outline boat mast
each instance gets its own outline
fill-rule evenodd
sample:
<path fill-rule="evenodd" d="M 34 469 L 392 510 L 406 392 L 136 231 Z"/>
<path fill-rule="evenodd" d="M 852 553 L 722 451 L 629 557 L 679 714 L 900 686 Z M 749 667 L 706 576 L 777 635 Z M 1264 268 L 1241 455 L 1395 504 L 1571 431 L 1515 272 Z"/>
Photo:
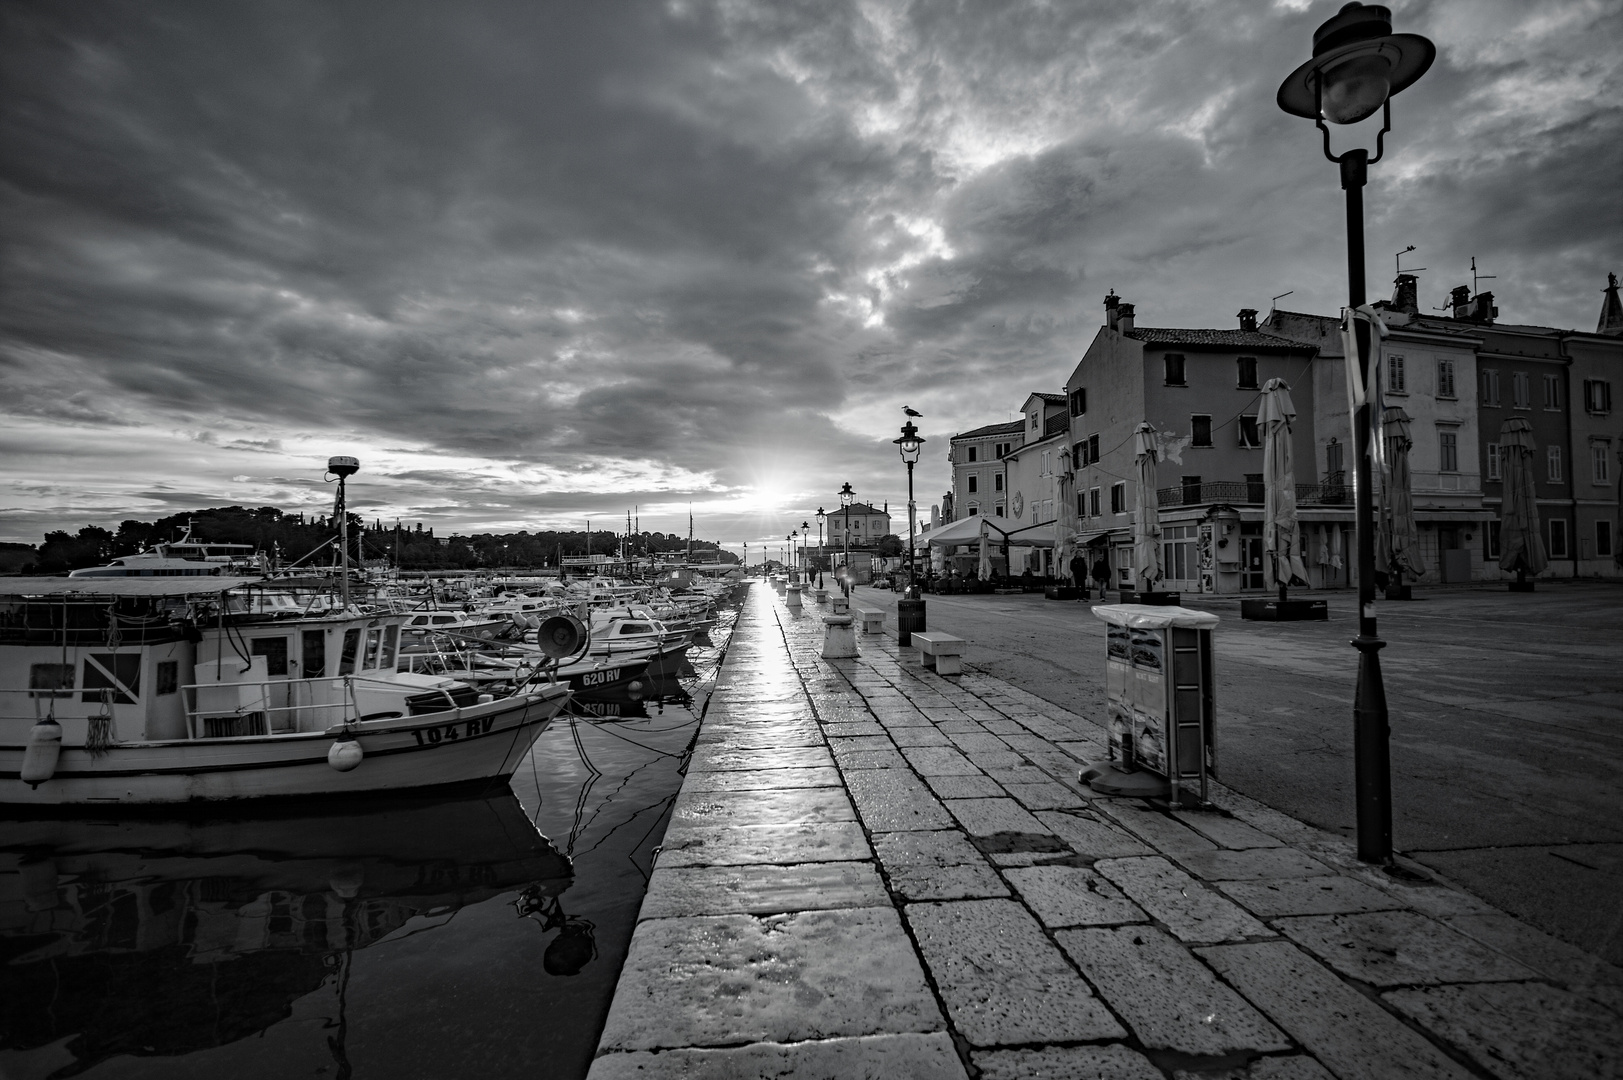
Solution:
<path fill-rule="evenodd" d="M 348 544 L 348 519 L 346 495 L 346 478 L 359 470 L 357 458 L 345 456 L 329 457 L 328 472 L 336 476 L 338 485 L 335 502 L 335 514 L 339 518 L 341 563 L 341 599 L 345 611 L 350 605 L 349 557 Z"/>

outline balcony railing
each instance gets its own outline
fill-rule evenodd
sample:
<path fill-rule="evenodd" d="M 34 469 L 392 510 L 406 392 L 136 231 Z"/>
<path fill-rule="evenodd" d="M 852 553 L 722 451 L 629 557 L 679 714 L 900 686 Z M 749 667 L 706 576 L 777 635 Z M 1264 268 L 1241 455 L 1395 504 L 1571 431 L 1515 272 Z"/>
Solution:
<path fill-rule="evenodd" d="M 1044 438 L 1068 430 L 1069 417 L 1063 413 L 1046 418 L 1044 426 Z"/>
<path fill-rule="evenodd" d="M 1261 505 L 1265 500 L 1265 484 L 1260 482 L 1219 481 L 1159 488 L 1157 492 L 1158 506 L 1165 507 L 1183 505 L 1230 504 Z M 1294 485 L 1298 505 L 1351 505 L 1353 488 L 1340 479 L 1335 477 L 1322 483 Z"/>

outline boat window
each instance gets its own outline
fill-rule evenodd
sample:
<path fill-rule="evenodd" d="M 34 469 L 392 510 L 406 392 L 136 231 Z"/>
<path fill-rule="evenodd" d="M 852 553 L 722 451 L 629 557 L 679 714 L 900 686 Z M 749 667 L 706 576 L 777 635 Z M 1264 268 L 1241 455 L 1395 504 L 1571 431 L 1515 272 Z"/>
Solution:
<path fill-rule="evenodd" d="M 368 631 L 366 647 L 365 659 L 362 665 L 363 669 L 372 669 L 378 666 L 379 655 L 382 635 L 382 628 L 373 628 Z"/>
<path fill-rule="evenodd" d="M 435 616 L 432 621 L 436 625 L 441 625 L 452 624 L 457 621 L 455 616 L 447 615 L 443 616 Z"/>
<path fill-rule="evenodd" d="M 397 663 L 396 659 L 399 631 L 399 626 L 391 625 L 385 629 L 383 652 L 380 665 L 384 670 L 392 671 L 396 669 Z"/>
<path fill-rule="evenodd" d="M 286 676 L 288 672 L 288 651 L 289 639 L 285 637 L 255 638 L 250 643 L 250 655 L 266 657 L 267 674 L 271 676 Z"/>
<path fill-rule="evenodd" d="M 75 683 L 75 668 L 74 664 L 41 663 L 31 665 L 29 679 L 30 697 L 69 698 Z"/>
<path fill-rule="evenodd" d="M 415 626 L 428 624 L 429 616 L 418 615 L 411 620 L 411 625 Z"/>
<path fill-rule="evenodd" d="M 627 623 L 622 624 L 620 632 L 623 634 L 644 634 L 652 632 L 651 627 L 645 624 L 635 623 Z"/>
<path fill-rule="evenodd" d="M 103 699 L 102 690 L 112 690 L 110 700 L 117 704 L 133 704 L 140 691 L 141 658 L 139 653 L 90 654 L 86 657 L 84 666 L 82 703 L 100 703 Z"/>
<path fill-rule="evenodd" d="M 321 630 L 305 630 L 302 635 L 301 675 L 305 678 L 319 678 L 324 676 L 326 668 L 325 657 L 325 632 Z"/>
<path fill-rule="evenodd" d="M 339 669 L 339 675 L 349 675 L 354 673 L 356 657 L 358 652 L 360 639 L 360 630 L 356 628 L 345 630 Z"/>
<path fill-rule="evenodd" d="M 164 695 L 176 693 L 178 689 L 178 662 L 173 660 L 158 662 L 155 669 L 156 681 L 155 694 Z"/>

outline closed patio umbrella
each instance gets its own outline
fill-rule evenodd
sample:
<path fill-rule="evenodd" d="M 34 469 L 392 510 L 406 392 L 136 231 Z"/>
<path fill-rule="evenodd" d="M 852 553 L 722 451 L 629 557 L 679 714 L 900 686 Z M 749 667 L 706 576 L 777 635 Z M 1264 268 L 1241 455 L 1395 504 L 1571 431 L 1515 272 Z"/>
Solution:
<path fill-rule="evenodd" d="M 1412 441 L 1409 416 L 1401 406 L 1388 406 L 1382 413 L 1383 458 L 1382 465 L 1382 481 L 1384 492 L 1381 509 L 1380 534 L 1380 550 L 1383 555 L 1382 564 L 1391 573 L 1393 584 L 1401 584 L 1404 571 L 1416 577 L 1426 572 L 1419 550 L 1418 529 L 1414 514 L 1409 457 Z"/>
<path fill-rule="evenodd" d="M 1517 572 L 1517 585 L 1524 585 L 1527 575 L 1537 576 L 1548 566 L 1548 559 L 1542 536 L 1537 508 L 1533 460 L 1535 446 L 1529 420 L 1517 417 L 1505 421 L 1501 427 L 1500 442 L 1503 494 L 1500 511 L 1501 522 L 1499 566 L 1504 570 Z"/>
<path fill-rule="evenodd" d="M 1134 519 L 1134 535 L 1133 556 L 1135 586 L 1142 591 L 1153 593 L 1163 576 L 1157 496 L 1156 492 L 1158 451 L 1155 429 L 1146 422 L 1139 425 L 1135 432 L 1135 449 L 1138 489 L 1137 495 L 1138 507 Z"/>
<path fill-rule="evenodd" d="M 979 561 L 977 575 L 981 581 L 989 580 L 991 576 L 991 569 L 988 539 L 985 531 L 983 529 L 979 542 Z"/>
<path fill-rule="evenodd" d="M 1274 377 L 1264 386 L 1258 419 L 1264 439 L 1264 549 L 1268 557 L 1269 576 L 1279 591 L 1279 600 L 1285 601 L 1287 585 L 1308 586 L 1307 572 L 1303 556 L 1301 527 L 1298 521 L 1292 453 L 1292 425 L 1296 414 L 1287 383 Z"/>

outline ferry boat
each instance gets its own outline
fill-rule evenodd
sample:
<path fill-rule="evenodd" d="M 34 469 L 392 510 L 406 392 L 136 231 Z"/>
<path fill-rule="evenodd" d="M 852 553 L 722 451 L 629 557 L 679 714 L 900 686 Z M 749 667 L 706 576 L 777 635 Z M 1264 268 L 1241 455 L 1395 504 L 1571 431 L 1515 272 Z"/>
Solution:
<path fill-rule="evenodd" d="M 244 573 L 263 574 L 266 568 L 251 544 L 217 543 L 193 540 L 190 524 L 178 540 L 157 543 L 146 551 L 118 558 L 103 566 L 77 569 L 70 572 L 69 577 L 170 577 L 215 576 Z"/>
<path fill-rule="evenodd" d="M 370 613 L 349 605 L 319 610 L 243 601 L 235 591 L 271 588 L 258 578 L 177 576 L 0 579 L 0 804 L 132 804 L 395 792 L 509 777 L 570 696 L 565 683 L 533 684 L 500 699 L 454 678 L 397 671 L 403 615 Z"/>

